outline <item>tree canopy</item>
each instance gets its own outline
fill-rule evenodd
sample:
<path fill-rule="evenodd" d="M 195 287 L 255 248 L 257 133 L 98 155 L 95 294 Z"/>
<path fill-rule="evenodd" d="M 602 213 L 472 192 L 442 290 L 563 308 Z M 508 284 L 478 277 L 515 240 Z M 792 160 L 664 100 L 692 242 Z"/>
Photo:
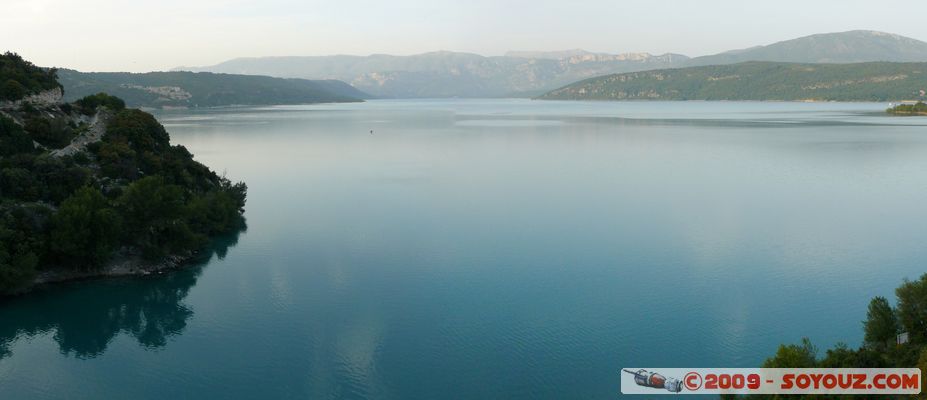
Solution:
<path fill-rule="evenodd" d="M 0 100 L 18 100 L 30 94 L 61 87 L 57 80 L 57 71 L 53 69 L 45 69 L 36 66 L 15 53 L 7 52 L 0 56 Z"/>

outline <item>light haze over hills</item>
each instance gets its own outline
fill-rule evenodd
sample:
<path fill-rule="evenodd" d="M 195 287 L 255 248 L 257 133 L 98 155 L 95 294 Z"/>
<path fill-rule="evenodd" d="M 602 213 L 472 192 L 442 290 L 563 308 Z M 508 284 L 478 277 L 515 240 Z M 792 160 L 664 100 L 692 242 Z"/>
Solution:
<path fill-rule="evenodd" d="M 720 65 L 751 61 L 763 61 L 809 63 L 847 63 L 885 61 L 894 62 L 910 62 L 927 61 L 927 42 L 883 32 L 857 30 L 837 33 L 818 34 L 746 49 L 729 51 L 714 55 L 692 58 L 677 54 L 624 53 L 620 54 L 593 53 L 578 49 L 561 51 L 512 51 L 503 56 L 488 57 L 475 54 L 443 51 L 407 56 L 398 56 L 378 54 L 367 56 L 310 56 L 239 58 L 210 66 L 176 68 L 182 70 L 277 76 L 286 78 L 335 79 L 344 81 L 367 93 L 383 97 L 477 97 L 532 96 L 580 80 L 609 74 L 704 65 Z"/>
<path fill-rule="evenodd" d="M 916 62 L 927 61 L 927 43 L 922 41 L 894 34 L 875 31 L 857 30 L 845 32 L 817 34 L 775 43 L 767 46 L 758 46 L 746 49 L 729 51 L 720 54 L 693 58 L 685 64 L 689 66 L 729 64 L 750 61 L 793 62 L 798 63 L 849 63 L 882 61 L 899 62 Z"/>

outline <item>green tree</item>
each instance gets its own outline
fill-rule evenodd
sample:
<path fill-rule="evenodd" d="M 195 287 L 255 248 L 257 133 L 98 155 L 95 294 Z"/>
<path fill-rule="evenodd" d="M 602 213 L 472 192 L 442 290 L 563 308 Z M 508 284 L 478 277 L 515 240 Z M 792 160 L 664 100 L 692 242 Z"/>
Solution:
<path fill-rule="evenodd" d="M 844 343 L 839 343 L 832 348 L 827 350 L 825 357 L 817 365 L 822 368 L 877 368 L 886 366 L 881 353 L 875 350 L 865 347 L 855 350 L 851 349 Z"/>
<path fill-rule="evenodd" d="M 0 207 L 0 293 L 8 292 L 31 284 L 46 248 L 45 234 L 47 227 L 47 222 L 53 212 L 52 208 L 39 204 L 31 204 L 8 207 Z"/>
<path fill-rule="evenodd" d="M 86 115 L 90 115 L 97 111 L 98 107 L 103 106 L 113 111 L 120 111 L 125 109 L 125 102 L 121 99 L 115 96 L 111 96 L 105 93 L 96 93 L 98 94 L 89 95 L 76 101 L 75 102 L 81 112 Z"/>
<path fill-rule="evenodd" d="M 817 356 L 817 350 L 808 338 L 803 338 L 801 344 L 780 345 L 775 356 L 767 359 L 763 364 L 763 368 L 811 368 L 817 366 L 816 354 Z"/>
<path fill-rule="evenodd" d="M 898 322 L 894 311 L 885 297 L 878 296 L 872 299 L 869 305 L 867 315 L 867 319 L 864 323 L 865 336 L 864 340 L 867 345 L 878 348 L 883 347 L 894 342 L 898 333 Z"/>
<path fill-rule="evenodd" d="M 905 280 L 896 290 L 896 294 L 898 302 L 897 307 L 898 319 L 902 329 L 908 333 L 912 343 L 923 343 L 927 333 L 927 274 L 923 274 L 918 280 L 913 281 Z"/>
<path fill-rule="evenodd" d="M 16 53 L 8 52 L 0 55 L 0 83 L 0 100 L 17 100 L 31 93 L 36 93 L 45 90 L 62 87 L 57 81 L 57 70 L 40 68 L 25 60 Z"/>
<path fill-rule="evenodd" d="M 36 267 L 38 263 L 38 256 L 33 252 L 22 248 L 21 244 L 17 243 L 15 232 L 8 225 L 8 218 L 2 218 L 0 221 L 0 294 L 10 292 L 26 285 L 30 283 L 36 274 Z"/>
<path fill-rule="evenodd" d="M 28 169 L 15 167 L 0 169 L 0 196 L 27 201 L 34 201 L 40 199 L 42 188 L 34 173 Z"/>
<path fill-rule="evenodd" d="M 32 152 L 34 149 L 33 141 L 23 129 L 11 119 L 4 116 L 0 115 L 0 156 L 6 156 L 21 153 Z"/>
<path fill-rule="evenodd" d="M 62 203 L 57 213 L 53 218 L 50 247 L 57 257 L 67 265 L 82 269 L 91 269 L 99 267 L 108 260 L 120 240 L 120 217 L 99 190 L 89 187 L 80 189 Z"/>
<path fill-rule="evenodd" d="M 927 346 L 921 350 L 916 366 L 916 367 L 920 369 L 922 373 L 921 376 L 921 388 L 923 388 L 926 383 L 927 385 L 927 374 L 924 373 L 924 371 L 927 371 Z M 921 396 L 918 397 L 923 398 L 924 390 L 922 389 Z"/>
<path fill-rule="evenodd" d="M 45 146 L 55 149 L 67 146 L 75 136 L 74 129 L 69 126 L 63 119 L 57 119 L 41 117 L 33 117 L 26 120 L 25 129 L 31 136 L 36 141 Z"/>
<path fill-rule="evenodd" d="M 10 100 L 17 100 L 23 97 L 27 94 L 28 90 L 21 84 L 17 81 L 13 79 L 8 79 L 0 89 L 0 95 L 3 99 Z"/>
<path fill-rule="evenodd" d="M 146 258 L 155 259 L 174 252 L 191 250 L 204 244 L 205 238 L 195 234 L 190 228 L 185 217 L 185 204 L 184 191 L 180 186 L 168 184 L 159 176 L 141 178 L 129 186 L 118 201 L 126 222 L 126 229 Z"/>

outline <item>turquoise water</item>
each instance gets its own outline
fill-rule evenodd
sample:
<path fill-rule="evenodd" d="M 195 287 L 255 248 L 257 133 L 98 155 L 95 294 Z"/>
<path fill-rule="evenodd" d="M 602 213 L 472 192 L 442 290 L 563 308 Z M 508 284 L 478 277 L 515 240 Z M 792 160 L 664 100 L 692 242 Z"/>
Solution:
<path fill-rule="evenodd" d="M 202 163 L 248 183 L 247 230 L 224 238 L 193 268 L 164 276 L 67 284 L 0 303 L 0 398 L 375 398 L 380 399 L 493 398 L 615 398 L 619 391 L 617 371 L 622 367 L 756 367 L 781 344 L 807 336 L 822 349 L 841 341 L 858 346 L 867 300 L 876 295 L 891 296 L 895 286 L 926 271 L 927 119 L 883 116 L 884 104 L 718 103 L 597 103 L 514 100 L 382 100 L 359 104 L 230 109 L 159 114 L 175 142 L 187 146 Z"/>

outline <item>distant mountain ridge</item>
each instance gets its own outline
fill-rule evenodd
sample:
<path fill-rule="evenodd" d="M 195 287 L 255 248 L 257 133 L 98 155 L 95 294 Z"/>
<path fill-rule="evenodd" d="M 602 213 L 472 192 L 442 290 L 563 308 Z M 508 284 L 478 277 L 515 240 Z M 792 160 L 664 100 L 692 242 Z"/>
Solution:
<path fill-rule="evenodd" d="M 692 58 L 686 64 L 687 66 L 732 64 L 749 61 L 791 62 L 798 63 L 853 63 L 886 61 L 887 62 L 927 62 L 927 42 L 888 33 L 874 31 L 856 30 L 846 32 L 817 34 L 775 43 L 765 46 L 757 46 L 745 49 L 730 51 L 714 55 Z"/>
<path fill-rule="evenodd" d="M 376 54 L 368 56 L 335 55 L 331 56 L 238 58 L 211 66 L 176 68 L 182 70 L 265 75 L 288 78 L 325 79 L 342 80 L 363 91 L 379 97 L 524 97 L 535 96 L 576 81 L 610 74 L 707 65 L 721 65 L 752 61 L 812 63 L 901 62 L 927 62 L 927 42 L 882 32 L 857 30 L 853 31 L 812 35 L 770 44 L 694 58 L 672 53 L 657 55 L 646 53 L 606 54 L 577 49 L 558 51 L 511 51 L 502 56 L 487 57 L 475 54 L 443 51 L 406 56 Z"/>
<path fill-rule="evenodd" d="M 238 105 L 271 105 L 334 102 L 357 102 L 370 96 L 343 82 L 334 80 L 283 79 L 265 76 L 183 72 L 182 71 L 168 72 L 132 73 L 116 72 L 89 73 L 63 69 L 58 71 L 58 80 L 64 87 L 64 101 L 73 101 L 88 95 L 104 92 L 122 98 L 129 107 L 163 108 L 178 107 L 208 107 Z"/>
<path fill-rule="evenodd" d="M 203 71 L 242 74 L 257 74 L 288 78 L 335 79 L 342 80 L 365 92 L 382 97 L 483 97 L 528 96 L 542 93 L 548 89 L 581 79 L 616 72 L 634 71 L 670 67 L 685 59 L 684 55 L 668 54 L 655 56 L 644 53 L 629 55 L 610 55 L 575 51 L 565 58 L 527 58 L 520 55 L 487 57 L 475 54 L 441 51 L 408 56 L 381 55 L 357 56 L 341 55 L 329 56 L 238 58 L 214 66 L 197 68 L 183 67 L 174 70 Z"/>

